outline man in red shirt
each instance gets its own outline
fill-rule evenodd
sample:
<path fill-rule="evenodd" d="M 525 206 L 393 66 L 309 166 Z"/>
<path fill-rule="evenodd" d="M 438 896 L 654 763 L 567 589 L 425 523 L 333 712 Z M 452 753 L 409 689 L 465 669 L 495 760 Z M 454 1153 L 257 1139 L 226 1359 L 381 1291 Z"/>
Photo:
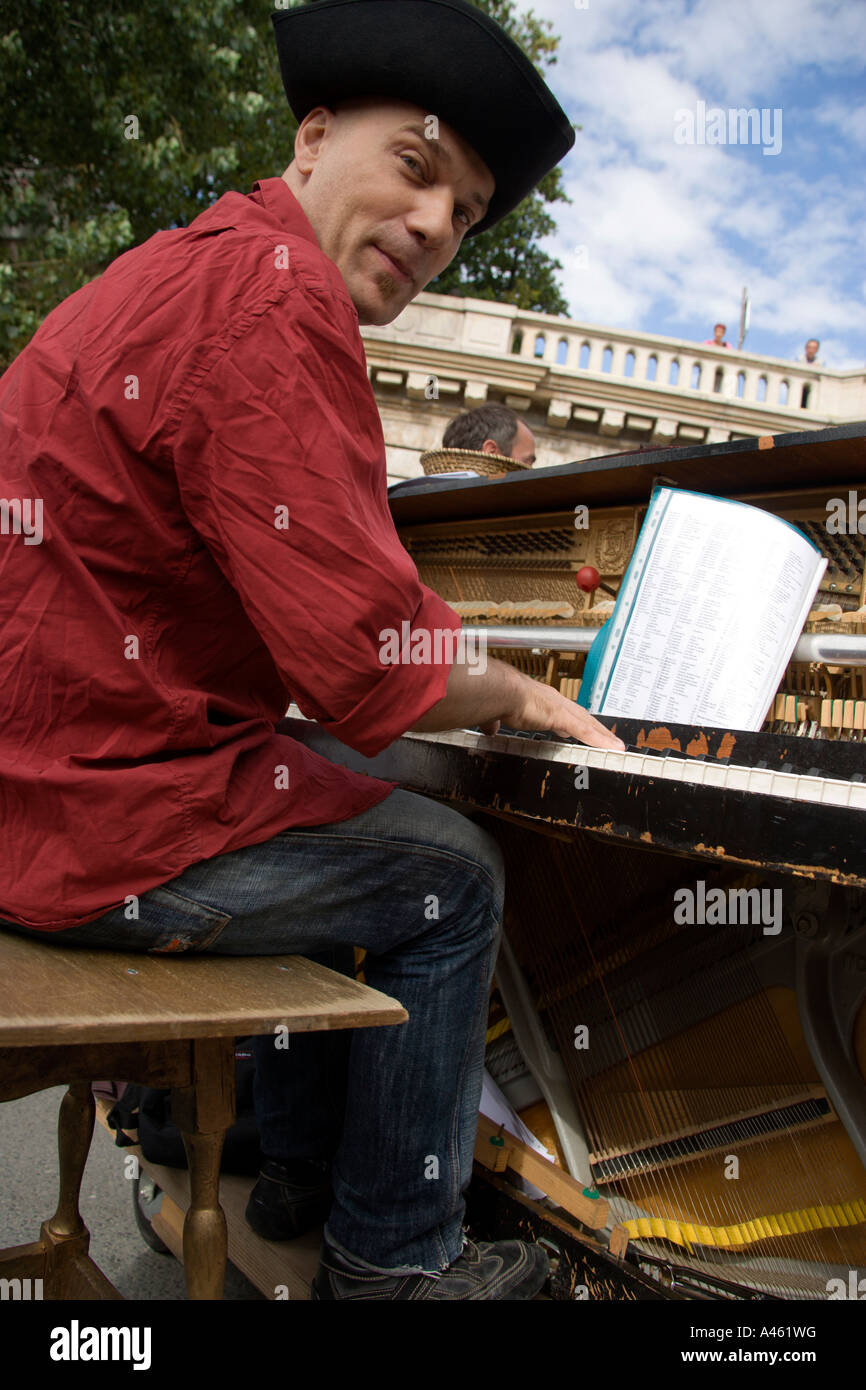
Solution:
<path fill-rule="evenodd" d="M 432 642 L 430 665 L 382 661 L 385 630 L 458 633 L 461 619 L 419 580 L 388 513 L 384 445 L 357 324 L 389 322 L 454 257 L 463 239 L 503 217 L 571 147 L 571 127 L 527 59 L 490 19 L 463 0 L 325 0 L 273 16 L 287 96 L 300 122 L 294 160 L 282 177 L 259 180 L 249 197 L 230 192 L 186 227 L 157 234 L 53 310 L 0 382 L 0 591 L 3 668 L 0 774 L 4 853 L 0 924 L 50 941 L 158 951 L 299 952 L 350 971 L 352 944 L 367 948 L 367 981 L 404 1002 L 411 1020 L 401 1027 L 293 1040 L 289 1055 L 258 1039 L 256 1107 L 266 1161 L 247 1216 L 262 1233 L 286 1238 L 329 1213 L 317 1298 L 532 1298 L 546 1275 L 544 1252 L 516 1241 L 476 1247 L 460 1235 L 481 1081 L 486 1000 L 499 937 L 502 861 L 491 838 L 455 812 L 332 764 L 274 729 L 290 701 L 353 749 L 373 755 L 407 730 L 507 724 L 622 747 L 596 720 L 554 691 L 491 659 L 484 672 Z"/>

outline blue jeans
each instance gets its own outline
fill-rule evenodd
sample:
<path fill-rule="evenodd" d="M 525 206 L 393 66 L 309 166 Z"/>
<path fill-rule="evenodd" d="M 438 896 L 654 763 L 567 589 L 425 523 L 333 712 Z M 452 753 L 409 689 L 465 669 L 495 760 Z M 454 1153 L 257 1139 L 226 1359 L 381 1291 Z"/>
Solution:
<path fill-rule="evenodd" d="M 442 1270 L 459 1255 L 481 1089 L 488 997 L 499 940 L 504 883 L 501 853 L 489 834 L 459 813 L 421 796 L 395 789 L 380 805 L 341 823 L 285 831 L 263 843 L 198 862 L 173 879 L 139 897 L 138 920 L 127 920 L 121 907 L 78 927 L 38 937 L 58 945 L 234 955 L 299 954 L 351 975 L 354 945 L 366 948 L 365 976 L 369 985 L 399 1000 L 411 1016 L 404 1024 L 333 1032 L 291 1034 L 289 1049 L 276 1049 L 273 1034 L 255 1040 L 255 1103 L 263 1153 L 275 1159 L 332 1158 L 333 1204 L 325 1235 L 332 1246 L 370 1269 L 407 1272 Z"/>

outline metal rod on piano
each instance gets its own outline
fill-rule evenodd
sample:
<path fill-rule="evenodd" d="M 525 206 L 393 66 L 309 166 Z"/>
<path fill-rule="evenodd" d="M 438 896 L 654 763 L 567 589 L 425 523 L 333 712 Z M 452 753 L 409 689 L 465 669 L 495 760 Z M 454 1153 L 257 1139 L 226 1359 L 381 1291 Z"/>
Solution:
<path fill-rule="evenodd" d="M 866 636 L 861 635 L 828 633 L 807 633 L 801 635 L 795 648 L 792 659 L 796 661 L 851 666 L 866 666 Z"/>
<path fill-rule="evenodd" d="M 527 649 L 539 647 L 546 650 L 567 651 L 588 651 L 599 628 L 579 628 L 565 627 L 555 628 L 536 626 L 470 626 L 463 624 L 463 632 L 473 640 L 486 641 L 487 646 Z"/>
<path fill-rule="evenodd" d="M 493 648 L 530 649 L 537 648 L 547 651 L 588 651 L 599 628 L 524 626 L 464 626 L 463 631 L 474 641 L 486 642 L 487 646 Z M 830 633 L 807 633 L 800 636 L 792 655 L 792 660 L 807 663 L 811 662 L 847 666 L 866 666 L 866 636 Z"/>

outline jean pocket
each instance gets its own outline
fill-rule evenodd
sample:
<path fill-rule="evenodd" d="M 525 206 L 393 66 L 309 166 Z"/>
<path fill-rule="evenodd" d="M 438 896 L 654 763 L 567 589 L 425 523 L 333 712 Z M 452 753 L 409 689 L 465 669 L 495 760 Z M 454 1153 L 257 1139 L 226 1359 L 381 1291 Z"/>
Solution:
<path fill-rule="evenodd" d="M 143 894 L 138 901 L 138 919 L 126 925 L 133 928 L 130 937 L 136 937 L 141 948 L 153 953 L 181 953 L 207 950 L 218 938 L 231 920 L 231 915 L 186 897 L 175 889 L 160 886 Z"/>

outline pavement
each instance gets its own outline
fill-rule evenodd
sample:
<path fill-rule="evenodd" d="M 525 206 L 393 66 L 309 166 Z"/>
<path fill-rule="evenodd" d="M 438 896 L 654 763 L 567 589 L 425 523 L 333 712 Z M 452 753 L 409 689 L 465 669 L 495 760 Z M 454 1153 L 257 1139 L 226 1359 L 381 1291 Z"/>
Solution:
<path fill-rule="evenodd" d="M 91 1234 L 90 1253 L 104 1274 L 127 1300 L 186 1301 L 183 1267 L 174 1256 L 149 1250 L 135 1225 L 131 1180 L 123 1175 L 125 1151 L 115 1146 L 113 1138 L 96 1122 L 81 1190 L 80 1211 Z M 54 1214 L 58 1192 L 57 1117 L 65 1086 L 57 1086 L 0 1106 L 0 1248 L 37 1240 L 41 1221 Z M 231 1263 L 227 1265 L 225 1301 L 268 1301 Z"/>

